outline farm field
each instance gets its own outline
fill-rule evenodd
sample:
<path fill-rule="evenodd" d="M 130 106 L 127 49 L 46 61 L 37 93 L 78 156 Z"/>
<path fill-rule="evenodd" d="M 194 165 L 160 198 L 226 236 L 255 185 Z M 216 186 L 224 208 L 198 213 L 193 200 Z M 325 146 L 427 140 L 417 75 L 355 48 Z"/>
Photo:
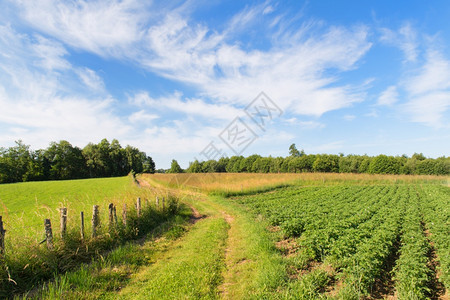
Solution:
<path fill-rule="evenodd" d="M 104 200 L 104 206 L 112 200 L 126 199 L 131 206 L 136 197 L 172 196 L 182 203 L 173 218 L 160 219 L 159 225 L 139 242 L 120 246 L 99 260 L 60 274 L 41 288 L 39 293 L 31 292 L 25 297 L 39 299 L 179 299 L 386 299 L 448 299 L 450 260 L 450 192 L 449 177 L 335 174 L 313 173 L 302 174 L 144 174 L 137 177 L 141 186 L 135 186 L 129 178 L 100 179 L 98 183 L 74 190 L 85 189 L 85 204 L 80 204 L 68 198 L 72 206 L 89 211 L 94 199 Z M 105 195 L 93 188 L 108 184 L 108 180 L 114 183 Z M 79 181 L 66 181 L 67 188 Z M 36 203 L 30 205 L 30 209 L 36 209 Z"/>
<path fill-rule="evenodd" d="M 266 224 L 276 247 L 283 258 L 286 276 L 273 291 L 265 295 L 272 298 L 332 298 L 349 299 L 393 297 L 403 299 L 448 299 L 450 260 L 450 191 L 447 178 L 440 177 L 398 176 L 338 174 L 289 174 L 261 176 L 257 174 L 205 174 L 197 175 L 183 174 L 184 178 L 179 175 L 154 175 L 151 179 L 165 182 L 180 188 L 200 190 L 209 194 L 228 195 L 227 201 L 244 209 L 256 220 Z"/>
<path fill-rule="evenodd" d="M 293 186 L 262 194 L 232 198 L 232 200 L 244 205 L 256 215 L 262 215 L 269 221 L 272 231 L 280 231 L 280 237 L 277 246 L 286 258 L 289 279 L 288 290 L 293 295 L 305 295 L 305 297 L 318 297 L 333 296 L 346 299 L 358 299 L 364 296 L 378 297 L 395 296 L 401 299 L 419 299 L 436 298 L 444 293 L 444 286 L 450 287 L 449 269 L 449 220 L 450 192 L 448 188 L 438 185 L 393 185 L 308 187 L 302 188 Z M 437 282 L 436 278 L 440 278 L 441 282 Z"/>

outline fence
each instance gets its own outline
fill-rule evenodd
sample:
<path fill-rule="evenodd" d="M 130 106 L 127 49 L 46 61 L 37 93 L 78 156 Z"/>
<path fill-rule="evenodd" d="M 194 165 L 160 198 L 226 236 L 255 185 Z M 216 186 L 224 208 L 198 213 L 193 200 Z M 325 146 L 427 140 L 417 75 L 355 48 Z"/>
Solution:
<path fill-rule="evenodd" d="M 100 209 L 99 205 L 93 205 L 91 224 L 92 224 L 92 239 L 98 236 L 100 224 Z M 44 222 L 45 239 L 40 244 L 46 243 L 48 249 L 50 250 L 54 248 L 53 243 L 53 233 L 52 224 L 50 219 L 45 219 Z M 66 207 L 64 207 L 59 209 L 60 213 L 60 236 L 62 241 L 64 242 L 67 232 L 67 221 L 68 211 Z M 110 231 L 114 229 L 118 222 L 116 207 L 112 202 L 108 206 L 108 227 Z M 0 255 L 5 254 L 5 240 L 6 232 L 3 221 L 2 216 L 0 216 Z M 80 211 L 80 234 L 81 240 L 85 240 L 85 227 L 84 212 Z M 141 198 L 138 196 L 135 206 L 138 220 L 142 215 L 142 207 Z M 125 202 L 122 209 L 122 221 L 124 226 L 127 226 L 128 220 L 127 206 Z M 156 208 L 159 209 L 165 210 L 165 200 L 163 196 L 161 203 L 158 197 L 156 197 Z M 145 200 L 148 208 L 150 205 L 148 200 Z"/>

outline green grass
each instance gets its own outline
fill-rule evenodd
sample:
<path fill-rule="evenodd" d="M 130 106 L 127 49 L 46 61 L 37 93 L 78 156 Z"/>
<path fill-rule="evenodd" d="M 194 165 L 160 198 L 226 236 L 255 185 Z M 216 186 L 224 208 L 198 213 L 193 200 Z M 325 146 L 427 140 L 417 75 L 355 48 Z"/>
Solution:
<path fill-rule="evenodd" d="M 221 282 L 221 274 L 224 267 L 223 257 L 224 245 L 227 234 L 227 223 L 221 218 L 207 218 L 198 222 L 190 231 L 187 235 L 180 240 L 175 246 L 153 265 L 136 275 L 130 285 L 129 285 L 118 294 L 114 293 L 105 298 L 111 299 L 211 299 L 218 298 L 219 294 L 217 288 Z"/>
<path fill-rule="evenodd" d="M 275 247 L 275 239 L 266 229 L 268 224 L 262 219 L 255 220 L 255 216 L 247 212 L 245 208 L 229 201 L 228 199 L 216 196 L 210 198 L 218 211 L 226 213 L 232 217 L 231 223 L 232 225 L 229 231 L 227 243 L 228 253 L 226 258 L 227 270 L 223 275 L 226 282 L 224 289 L 224 298 L 229 299 L 258 299 L 271 297 L 278 287 L 284 285 L 287 280 L 287 275 L 285 271 L 285 265 L 279 252 Z"/>
<path fill-rule="evenodd" d="M 56 229 L 59 224 L 59 213 L 58 208 L 63 207 L 68 207 L 68 224 L 79 223 L 79 212 L 83 210 L 88 221 L 92 210 L 92 205 L 97 204 L 102 206 L 103 210 L 108 201 L 113 201 L 118 202 L 134 191 L 132 186 L 130 177 L 118 177 L 114 178 L 88 179 L 61 181 L 33 182 L 9 184 L 4 184 L 0 185 L 0 214 L 3 218 L 4 225 L 7 230 L 7 241 L 15 240 L 13 247 L 22 242 L 29 243 L 29 239 L 36 241 L 41 241 L 43 237 L 43 226 L 45 218 L 50 218 Z"/>
<path fill-rule="evenodd" d="M 173 216 L 150 232 L 142 243 L 138 243 L 134 242 L 128 243 L 115 249 L 101 259 L 89 264 L 84 264 L 77 270 L 69 272 L 57 277 L 55 280 L 16 299 L 28 298 L 35 299 L 93 299 L 104 298 L 116 293 L 130 283 L 133 274 L 144 270 L 162 258 L 178 238 L 184 235 L 189 225 L 188 221 L 191 211 L 187 206 L 182 206 L 178 215 Z"/>
<path fill-rule="evenodd" d="M 21 293 L 41 283 L 93 259 L 131 239 L 136 239 L 167 220 L 171 215 L 176 214 L 177 200 L 172 196 L 158 190 L 142 188 L 135 184 L 132 176 L 127 177 L 45 182 L 37 182 L 0 185 L 0 199 L 3 207 L 2 212 L 4 226 L 6 230 L 5 254 L 0 259 L 0 297 L 9 296 L 15 293 Z M 39 244 L 44 238 L 44 218 L 49 218 L 52 222 L 54 242 L 54 250 L 48 250 L 45 244 Z M 96 238 L 91 238 L 91 226 L 92 206 L 95 204 L 100 206 L 100 221 L 101 225 Z M 59 220 L 59 207 L 67 207 L 68 211 L 67 226 L 67 234 L 64 240 L 60 237 Z M 118 223 L 111 230 L 108 225 L 108 203 L 114 203 L 117 208 Z M 80 211 L 84 211 L 85 231 L 85 240 L 80 240 Z M 161 197 L 165 195 L 166 203 L 165 208 L 156 207 L 154 199 L 157 194 Z M 142 209 L 142 215 L 138 220 L 134 206 L 137 198 L 141 197 Z M 122 206 L 127 203 L 128 219 L 127 226 L 122 225 Z"/>
<path fill-rule="evenodd" d="M 121 178 L 108 189 L 101 185 L 109 185 L 101 179 L 97 185 L 102 191 L 102 200 L 97 196 L 101 193 L 89 181 L 84 194 L 75 194 L 84 200 L 77 203 L 71 198 L 66 200 L 70 210 L 85 209 L 88 224 L 94 198 L 105 209 L 108 202 L 133 201 L 139 195 L 149 198 L 154 197 L 155 193 L 176 195 L 184 203 L 177 215 L 168 215 L 157 220 L 153 219 L 155 212 L 150 208 L 148 215 L 149 224 L 144 226 L 152 233 L 139 243 L 123 244 L 109 253 L 99 253 L 97 261 L 73 268 L 67 272 L 55 275 L 52 281 L 31 292 L 28 296 L 40 299 L 214 299 L 312 299 L 333 297 L 325 291 L 333 290 L 334 296 L 345 295 L 338 290 L 347 286 L 346 276 L 350 276 L 351 257 L 365 249 L 370 254 L 375 251 L 373 246 L 364 248 L 364 244 L 385 245 L 378 237 L 385 237 L 382 224 L 391 228 L 385 219 L 394 208 L 390 204 L 398 202 L 397 208 L 406 212 L 403 199 L 406 191 L 415 194 L 416 180 L 399 181 L 392 176 L 353 182 L 352 176 L 322 179 L 320 174 L 314 185 L 305 186 L 309 181 L 298 182 L 293 186 L 280 188 L 283 184 L 271 182 L 264 186 L 258 182 L 243 189 L 241 183 L 236 183 L 236 190 L 217 189 L 215 182 L 210 182 L 211 186 L 200 193 L 198 187 L 184 186 L 176 190 L 163 180 L 156 180 L 150 176 L 142 176 L 154 187 L 142 188 L 130 185 L 129 178 Z M 434 190 L 440 187 L 438 179 L 424 183 L 431 199 L 436 197 Z M 198 220 L 195 224 L 189 223 L 190 205 L 206 217 Z M 436 239 L 437 250 L 442 249 L 439 232 L 436 228 L 430 228 L 431 237 Z M 364 243 L 359 243 L 359 238 L 354 233 L 364 232 Z M 288 237 L 298 245 L 283 244 Z M 445 207 L 439 212 L 448 217 Z M 448 223 L 444 222 L 441 227 L 448 230 Z M 52 203 L 58 208 L 61 200 Z M 391 219 L 398 222 L 396 213 Z M 441 252 L 437 251 L 438 258 L 443 258 Z M 57 221 L 58 213 L 55 208 L 54 215 Z M 120 187 L 119 180 L 123 180 L 124 186 Z M 44 228 L 39 221 L 39 231 Z M 276 247 L 287 247 L 285 251 Z"/>

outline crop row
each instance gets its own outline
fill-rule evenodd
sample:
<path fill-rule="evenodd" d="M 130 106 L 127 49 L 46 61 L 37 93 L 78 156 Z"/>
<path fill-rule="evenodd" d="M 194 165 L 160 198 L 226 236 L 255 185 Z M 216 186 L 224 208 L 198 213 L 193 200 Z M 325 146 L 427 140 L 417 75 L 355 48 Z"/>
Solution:
<path fill-rule="evenodd" d="M 394 272 L 395 288 L 399 297 L 404 299 L 413 298 L 422 299 L 429 294 L 428 285 L 433 275 L 428 265 L 429 261 L 428 255 L 430 248 L 427 238 L 424 233 L 424 223 L 429 224 L 432 240 L 436 245 L 438 256 L 441 262 L 441 277 L 448 288 L 449 246 L 448 190 L 444 186 L 436 198 L 436 190 L 439 186 L 426 186 L 423 191 L 419 187 L 412 185 L 379 185 L 377 186 L 336 186 L 303 188 L 295 187 L 280 189 L 275 192 L 237 198 L 239 202 L 250 208 L 254 213 L 264 215 L 273 226 L 279 226 L 285 236 L 296 238 L 299 250 L 296 256 L 296 267 L 305 269 L 309 261 L 324 262 L 332 265 L 345 285 L 340 291 L 340 296 L 348 299 L 370 294 L 376 281 L 384 273 L 390 272 L 391 266 L 395 265 Z"/>
<path fill-rule="evenodd" d="M 422 225 L 421 208 L 420 198 L 415 190 L 410 189 L 408 194 L 404 196 L 408 199 L 406 211 L 402 226 L 400 254 L 394 270 L 395 288 L 399 299 L 426 299 L 430 292 L 428 285 L 432 278 L 431 270 L 428 266 L 428 254 L 430 249 L 428 241 L 424 233 L 424 229 Z"/>
<path fill-rule="evenodd" d="M 423 206 L 423 215 L 425 223 L 430 232 L 429 238 L 434 245 L 439 263 L 438 271 L 439 273 L 439 280 L 441 280 L 447 290 L 450 290 L 450 190 L 448 187 L 440 186 L 423 186 L 420 190 L 420 194 L 423 199 L 421 202 Z"/>

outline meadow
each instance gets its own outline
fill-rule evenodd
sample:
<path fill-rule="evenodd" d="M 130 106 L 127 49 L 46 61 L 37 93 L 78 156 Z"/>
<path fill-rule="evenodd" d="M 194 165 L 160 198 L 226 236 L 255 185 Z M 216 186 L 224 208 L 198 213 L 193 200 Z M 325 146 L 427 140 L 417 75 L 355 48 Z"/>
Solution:
<path fill-rule="evenodd" d="M 131 175 L 122 177 L 110 178 L 57 181 L 17 183 L 0 185 L 0 214 L 3 218 L 3 225 L 6 230 L 5 243 L 5 252 L 2 262 L 1 276 L 0 281 L 2 289 L 0 296 L 15 292 L 22 292 L 44 280 L 50 279 L 60 273 L 71 269 L 100 255 L 105 251 L 115 247 L 126 241 L 140 236 L 166 219 L 174 210 L 169 212 L 170 206 L 176 205 L 174 198 L 166 193 L 160 193 L 157 189 L 141 188 Z M 46 249 L 44 224 L 44 219 L 50 219 L 52 224 L 54 249 L 50 251 Z M 96 238 L 92 238 L 92 229 L 91 222 L 93 205 L 99 205 L 99 219 L 100 225 Z M 111 202 L 117 207 L 118 220 L 112 233 L 109 227 L 108 206 Z M 60 235 L 60 210 L 63 207 L 67 208 L 67 234 L 63 239 Z M 142 218 L 137 220 L 135 205 L 138 197 L 142 199 Z M 127 226 L 122 225 L 122 210 L 125 203 L 127 207 L 129 220 Z M 165 210 L 156 207 L 155 200 L 157 196 L 162 200 L 165 196 L 166 206 Z M 80 235 L 81 212 L 84 212 L 84 240 Z"/>

